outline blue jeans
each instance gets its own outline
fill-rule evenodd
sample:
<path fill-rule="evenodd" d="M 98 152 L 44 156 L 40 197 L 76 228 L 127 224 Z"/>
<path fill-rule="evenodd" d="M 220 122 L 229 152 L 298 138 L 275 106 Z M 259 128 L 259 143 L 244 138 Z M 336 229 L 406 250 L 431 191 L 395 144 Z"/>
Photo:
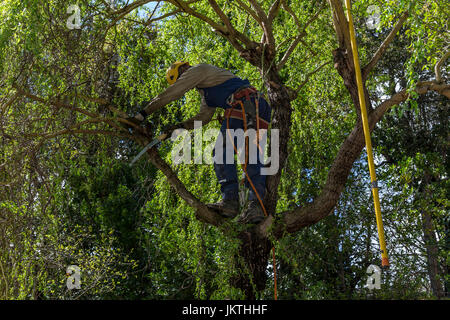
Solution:
<path fill-rule="evenodd" d="M 226 163 L 227 151 L 235 154 L 230 135 L 227 131 L 227 120 L 225 119 L 222 123 L 220 131 L 223 139 L 217 139 L 215 147 L 213 151 L 214 165 L 214 169 L 220 184 L 223 200 L 235 200 L 239 198 L 238 193 L 238 181 L 236 169 L 236 163 L 233 158 L 232 163 Z M 262 163 L 263 155 L 255 145 L 250 145 L 255 143 L 254 139 L 249 139 L 249 150 L 257 150 L 257 159 L 256 163 L 247 163 L 246 170 L 259 196 L 263 199 L 265 195 L 265 188 L 266 176 L 261 174 L 261 169 L 265 165 Z M 269 122 L 270 122 L 271 109 L 266 100 L 260 97 L 259 104 L 259 111 L 260 117 Z M 244 125 L 243 120 L 233 118 L 229 118 L 229 129 L 244 129 Z M 253 189 L 246 176 L 245 181 L 245 185 L 250 191 L 249 196 L 249 200 L 256 200 L 257 198 Z M 234 144 L 238 149 L 238 139 L 234 136 Z M 228 154 L 228 159 L 232 156 Z M 219 158 L 222 153 L 222 159 Z"/>

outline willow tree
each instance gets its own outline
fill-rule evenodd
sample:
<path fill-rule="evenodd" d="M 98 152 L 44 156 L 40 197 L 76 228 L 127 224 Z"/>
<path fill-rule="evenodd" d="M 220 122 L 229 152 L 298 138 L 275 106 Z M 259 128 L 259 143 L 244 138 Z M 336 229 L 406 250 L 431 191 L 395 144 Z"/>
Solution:
<path fill-rule="evenodd" d="M 65 1 L 51 1 L 44 5 L 37 1 L 19 2 L 5 1 L 1 13 L 5 18 L 0 39 L 2 75 L 2 116 L 10 122 L 2 127 L 3 140 L 10 144 L 7 156 L 17 161 L 6 163 L 10 170 L 5 171 L 5 181 L 12 180 L 11 172 L 20 172 L 21 159 L 31 157 L 55 137 L 67 135 L 94 135 L 113 136 L 134 141 L 143 146 L 157 133 L 149 122 L 146 127 L 131 133 L 120 126 L 127 114 L 136 111 L 136 101 L 115 101 L 110 93 L 110 66 L 121 65 L 115 53 L 118 48 L 116 39 L 133 30 L 133 23 L 143 31 L 132 36 L 137 46 L 155 36 L 153 26 L 159 23 L 170 23 L 175 18 L 196 20 L 203 33 L 221 37 L 240 59 L 240 65 L 255 71 L 273 110 L 271 128 L 279 130 L 279 171 L 267 178 L 267 191 L 264 201 L 269 216 L 257 226 L 240 230 L 236 237 L 241 240 L 239 254 L 245 263 L 239 267 L 250 272 L 241 272 L 232 280 L 234 286 L 244 290 L 246 298 L 255 298 L 257 292 L 265 288 L 267 277 L 266 267 L 270 250 L 276 240 L 319 222 L 333 211 L 345 186 L 351 169 L 364 147 L 364 141 L 347 18 L 342 1 L 334 0 L 312 2 L 280 0 L 270 1 L 243 0 L 229 1 L 136 0 L 132 3 L 121 1 L 113 6 L 108 1 L 83 1 L 79 4 L 81 19 L 68 24 L 68 14 L 78 14 L 76 10 L 68 13 Z M 371 131 L 393 106 L 431 91 L 450 97 L 450 85 L 445 82 L 441 69 L 449 55 L 445 50 L 445 3 L 441 1 L 378 2 L 382 12 L 379 30 L 389 31 L 381 44 L 367 43 L 360 47 L 364 88 Z M 278 209 L 280 183 L 286 171 L 293 131 L 292 120 L 298 111 L 292 105 L 304 98 L 302 93 L 316 73 L 328 67 L 332 63 L 349 95 L 342 98 L 351 102 L 355 118 L 352 129 L 334 150 L 324 179 L 319 181 L 320 190 L 307 204 L 288 210 Z M 410 59 L 406 65 L 409 86 L 377 103 L 373 103 L 375 88 L 386 80 L 376 72 L 377 63 L 391 53 L 388 48 L 401 30 L 407 35 L 410 45 L 402 49 L 410 52 Z M 180 197 L 195 210 L 197 220 L 219 228 L 227 221 L 208 208 L 192 191 L 192 186 L 182 182 L 174 169 L 154 148 L 147 152 L 149 161 L 166 176 L 167 181 Z M 434 81 L 419 81 L 413 69 L 419 64 L 435 72 Z M 356 1 L 353 14 L 362 21 L 368 18 L 365 11 L 369 1 Z M 196 38 L 195 31 L 173 34 L 185 43 Z M 152 58 L 155 64 L 167 63 L 169 56 L 158 48 L 162 56 Z M 163 80 L 144 73 L 148 81 L 161 84 Z M 135 14 L 141 8 L 147 8 L 148 15 Z M 156 65 L 153 69 L 160 74 L 164 66 Z M 178 47 L 180 55 L 185 55 L 186 48 Z M 15 104 L 23 107 L 10 111 Z"/>

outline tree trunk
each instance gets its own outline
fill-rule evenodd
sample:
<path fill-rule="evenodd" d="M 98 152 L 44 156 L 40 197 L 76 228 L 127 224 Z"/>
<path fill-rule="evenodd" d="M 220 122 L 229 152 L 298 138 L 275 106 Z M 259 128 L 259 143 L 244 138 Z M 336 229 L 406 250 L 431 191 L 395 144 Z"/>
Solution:
<path fill-rule="evenodd" d="M 269 254 L 272 246 L 268 239 L 259 237 L 254 228 L 244 231 L 239 234 L 239 238 L 241 242 L 235 268 L 240 272 L 232 281 L 233 286 L 240 289 L 244 292 L 246 300 L 255 300 L 257 297 L 257 293 L 265 289 L 267 278 L 267 274 L 266 272 Z"/>
<path fill-rule="evenodd" d="M 433 220 L 430 212 L 424 208 L 421 211 L 422 222 L 423 236 L 424 241 L 427 255 L 427 262 L 428 274 L 430 279 L 430 283 L 433 295 L 440 299 L 444 297 L 443 287 L 442 283 L 440 279 L 441 272 L 440 271 L 438 258 L 439 254 L 439 249 L 437 244 L 436 235 L 434 229 Z M 430 194 L 429 185 L 431 182 L 431 176 L 426 173 L 422 182 L 424 185 L 423 189 L 424 194 L 424 198 L 430 201 Z"/>
<path fill-rule="evenodd" d="M 424 209 L 421 214 L 422 218 L 422 226 L 424 234 L 424 238 L 427 255 L 427 263 L 428 273 L 430 280 L 431 288 L 434 296 L 440 299 L 444 297 L 440 275 L 438 258 L 439 250 L 437 245 L 436 240 L 432 218 L 429 212 Z"/>
<path fill-rule="evenodd" d="M 266 83 L 267 91 L 269 102 L 272 108 L 272 130 L 274 129 L 279 130 L 279 168 L 276 174 L 267 177 L 266 188 L 267 192 L 265 198 L 265 206 L 268 214 L 274 215 L 278 198 L 278 186 L 280 182 L 282 172 L 287 160 L 288 154 L 288 147 L 291 125 L 291 113 L 292 115 L 291 100 L 287 89 L 283 84 L 277 71 L 272 69 L 267 76 Z"/>

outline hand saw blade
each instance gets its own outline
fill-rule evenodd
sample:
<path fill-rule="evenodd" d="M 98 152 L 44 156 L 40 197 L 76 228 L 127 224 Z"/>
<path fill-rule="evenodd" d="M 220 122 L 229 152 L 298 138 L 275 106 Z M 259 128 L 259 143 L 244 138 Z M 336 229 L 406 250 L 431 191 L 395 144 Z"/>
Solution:
<path fill-rule="evenodd" d="M 157 138 L 153 140 L 148 144 L 142 150 L 130 163 L 130 166 L 132 166 L 145 152 L 160 142 L 165 139 L 167 135 L 166 134 L 162 134 Z"/>

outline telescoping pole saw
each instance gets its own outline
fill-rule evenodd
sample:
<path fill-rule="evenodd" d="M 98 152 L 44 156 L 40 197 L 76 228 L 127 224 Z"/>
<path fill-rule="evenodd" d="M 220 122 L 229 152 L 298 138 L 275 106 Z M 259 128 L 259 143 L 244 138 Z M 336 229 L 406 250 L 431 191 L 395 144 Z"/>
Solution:
<path fill-rule="evenodd" d="M 350 0 L 346 0 L 347 15 L 348 19 L 351 44 L 353 56 L 356 78 L 358 89 L 358 93 L 361 110 L 362 121 L 365 138 L 366 148 L 368 158 L 368 162 L 371 179 L 371 184 L 375 210 L 378 233 L 382 259 L 382 267 L 388 267 L 389 263 L 386 248 L 380 205 L 377 182 L 373 157 L 371 140 L 366 107 L 361 73 L 359 61 L 357 45 L 356 43 L 354 27 L 351 12 L 351 5 Z"/>

